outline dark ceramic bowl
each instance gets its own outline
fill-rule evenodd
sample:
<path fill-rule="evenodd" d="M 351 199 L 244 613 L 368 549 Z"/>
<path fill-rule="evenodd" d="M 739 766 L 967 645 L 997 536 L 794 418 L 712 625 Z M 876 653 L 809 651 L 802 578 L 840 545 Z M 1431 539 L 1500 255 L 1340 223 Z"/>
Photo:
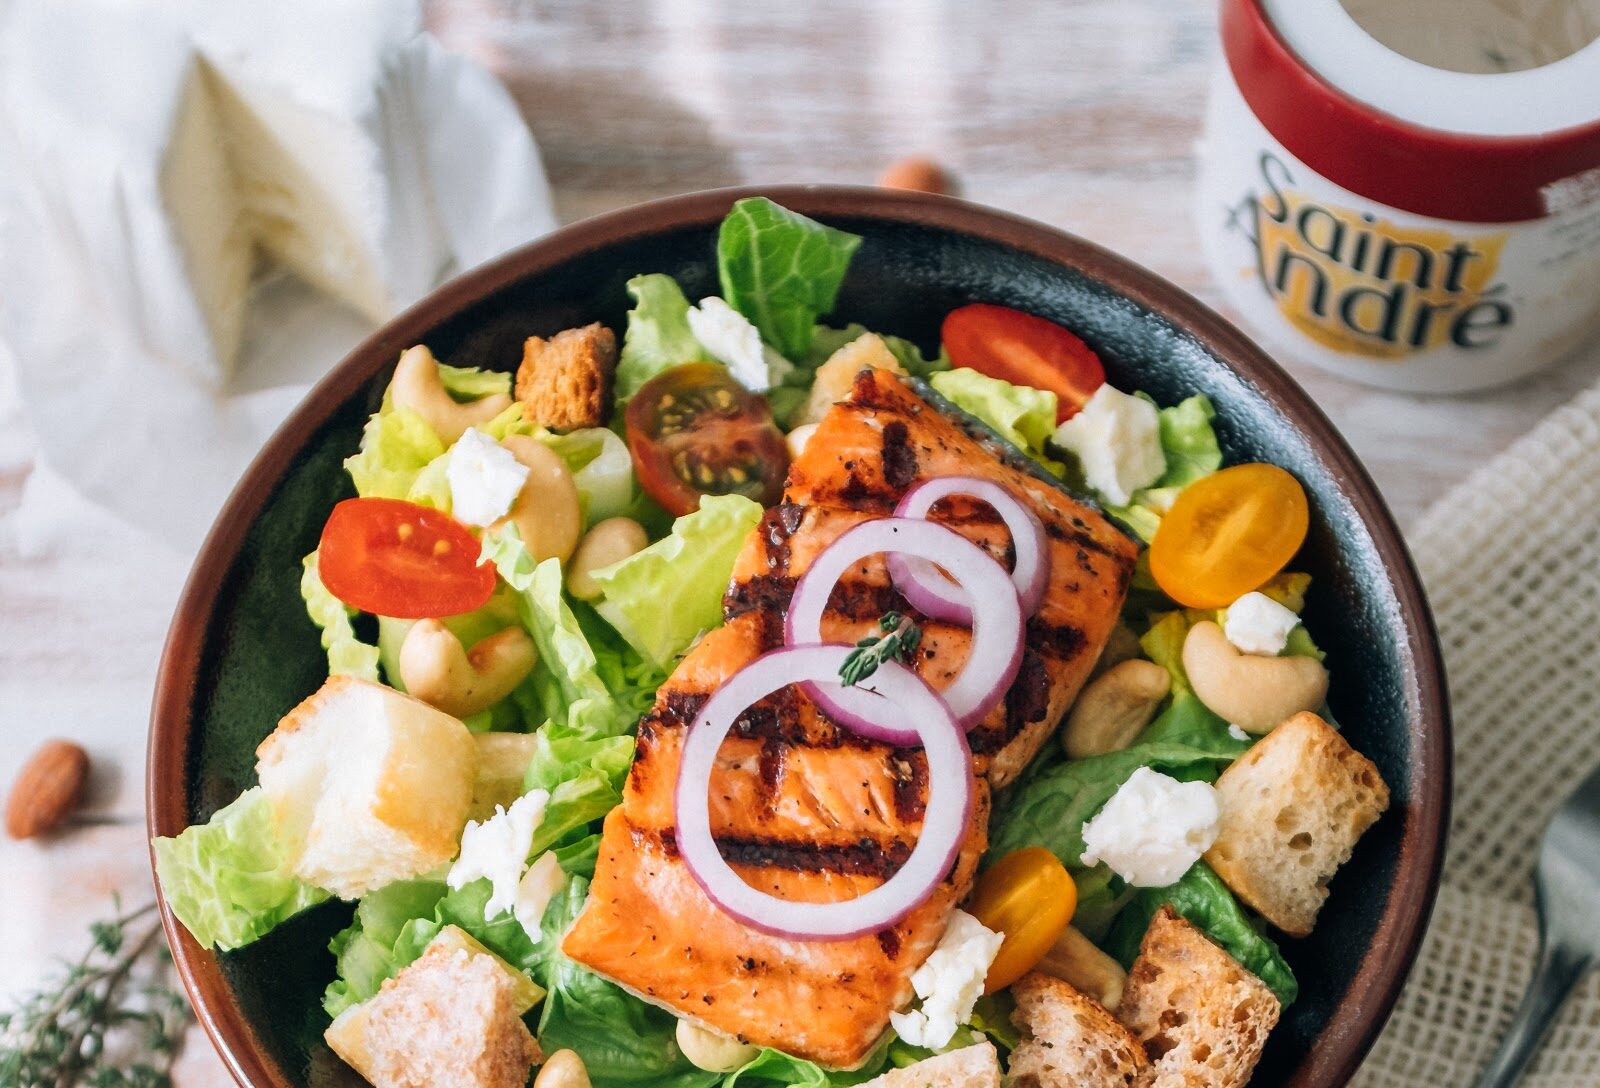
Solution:
<path fill-rule="evenodd" d="M 1036 223 L 945 198 L 864 189 L 794 187 L 761 190 L 791 208 L 864 237 L 834 316 L 935 346 L 942 315 L 965 302 L 997 302 L 1040 314 L 1072 328 L 1099 352 L 1117 386 L 1144 389 L 1165 403 L 1204 391 L 1218 407 L 1217 430 L 1229 461 L 1265 460 L 1287 467 L 1305 484 L 1314 511 L 1311 532 L 1298 566 L 1316 577 L 1307 615 L 1335 675 L 1331 706 L 1355 746 L 1375 761 L 1393 790 L 1394 803 L 1337 878 L 1314 936 L 1282 944 L 1302 983 L 1302 995 L 1272 1037 L 1255 1083 L 1323 1088 L 1346 1083 L 1384 1022 L 1414 958 L 1434 897 L 1446 828 L 1450 742 L 1444 675 L 1423 591 L 1390 513 L 1349 448 L 1298 386 L 1241 333 L 1173 285 L 1086 242 Z M 402 348 L 424 341 L 447 363 L 510 369 L 520 360 L 523 338 L 599 319 L 620 331 L 626 319 L 625 280 L 642 272 L 670 272 L 694 298 L 718 289 L 712 252 L 717 224 L 735 199 L 753 192 L 717 191 L 665 200 L 587 221 L 536 242 L 445 286 L 373 335 L 328 375 L 265 447 L 228 502 L 198 558 L 169 635 L 154 702 L 148 772 L 149 832 L 167 836 L 205 818 L 253 783 L 254 748 L 285 712 L 322 683 L 327 665 L 297 592 L 301 557 L 311 551 L 332 505 L 353 493 L 339 462 L 354 450 Z M 167 936 L 199 1018 L 241 1085 L 257 1088 L 316 1085 L 351 1077 L 322 1044 L 321 990 L 334 974 L 327 939 L 348 922 L 351 907 L 335 903 L 313 909 L 244 951 L 220 956 L 199 948 L 166 912 Z"/>

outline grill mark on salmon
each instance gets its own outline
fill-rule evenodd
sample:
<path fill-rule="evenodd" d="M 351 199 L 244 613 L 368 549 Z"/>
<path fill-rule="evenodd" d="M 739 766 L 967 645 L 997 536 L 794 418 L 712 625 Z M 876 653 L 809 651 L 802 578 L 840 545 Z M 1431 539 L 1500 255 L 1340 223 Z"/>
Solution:
<path fill-rule="evenodd" d="M 908 844 L 864 838 L 856 842 L 826 845 L 809 842 L 792 842 L 776 839 L 722 836 L 717 839 L 721 853 L 730 865 L 754 868 L 772 868 L 797 872 L 820 872 L 870 877 L 884 882 L 899 871 L 909 857 L 912 849 Z M 665 852 L 674 857 L 678 856 L 674 833 L 671 829 L 655 832 Z"/>
<path fill-rule="evenodd" d="M 562 944 L 568 955 L 635 992 L 715 1029 L 835 1067 L 856 1066 L 884 1031 L 889 1013 L 911 997 L 909 975 L 935 946 L 954 907 L 968 891 L 987 838 L 989 784 L 1015 776 L 1081 687 L 1116 618 L 1136 554 L 1132 544 L 1090 507 L 996 459 L 995 452 L 886 374 L 859 377 L 851 400 L 833 409 L 791 471 L 783 503 L 765 513 L 739 558 L 725 598 L 726 625 L 707 634 L 680 664 L 642 722 L 622 804 L 607 817 L 589 902 Z M 870 517 L 887 514 L 917 479 L 967 473 L 996 480 L 1033 506 L 1048 528 L 1054 577 L 1030 626 L 1020 674 L 1000 706 L 968 734 L 976 780 L 969 834 L 944 882 L 903 921 L 881 932 L 839 942 L 777 938 L 738 923 L 709 901 L 675 852 L 673 803 L 682 738 L 712 692 L 745 664 L 782 641 L 782 620 L 796 580 L 840 533 Z M 734 870 L 754 887 L 788 900 L 820 902 L 853 898 L 881 884 L 914 848 L 926 812 L 929 784 L 921 749 L 892 749 L 836 727 L 798 687 L 787 687 L 742 713 L 719 753 L 707 791 L 713 836 Z M 822 632 L 828 640 L 853 641 L 872 631 L 884 610 L 911 611 L 890 584 L 881 556 L 854 565 L 831 594 Z M 1007 563 L 1013 561 L 1010 535 L 987 506 L 957 497 L 939 504 L 930 514 Z M 927 623 L 915 667 L 935 688 L 949 684 L 965 659 L 971 632 L 951 625 Z"/>

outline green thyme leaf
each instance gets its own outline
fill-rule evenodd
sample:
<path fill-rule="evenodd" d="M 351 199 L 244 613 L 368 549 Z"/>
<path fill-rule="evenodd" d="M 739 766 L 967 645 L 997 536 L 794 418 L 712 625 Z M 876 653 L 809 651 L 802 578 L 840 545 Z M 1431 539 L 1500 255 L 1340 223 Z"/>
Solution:
<path fill-rule="evenodd" d="M 846 687 L 855 686 L 874 673 L 887 660 L 907 661 L 920 645 L 922 631 L 913 621 L 897 612 L 890 611 L 879 620 L 880 634 L 862 639 L 846 658 L 840 669 L 841 680 Z"/>

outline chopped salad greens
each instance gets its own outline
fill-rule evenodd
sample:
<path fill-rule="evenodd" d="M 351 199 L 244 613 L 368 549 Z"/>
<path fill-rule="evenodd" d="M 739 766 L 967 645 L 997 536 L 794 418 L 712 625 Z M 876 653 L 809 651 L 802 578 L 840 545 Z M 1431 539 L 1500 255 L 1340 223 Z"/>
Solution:
<path fill-rule="evenodd" d="M 1310 578 L 1284 570 L 1299 543 L 1279 541 L 1251 518 L 1256 493 L 1228 487 L 1211 404 L 1201 393 L 1158 410 L 1152 441 L 1140 440 L 1133 398 L 1094 397 L 1105 376 L 1092 348 L 1044 319 L 982 304 L 951 315 L 938 354 L 893 335 L 827 325 L 861 240 L 759 198 L 737 202 L 716 236 L 721 298 L 708 308 L 662 273 L 635 274 L 619 351 L 609 330 L 579 330 L 606 379 L 604 403 L 563 403 L 585 426 L 551 427 L 490 358 L 483 367 L 437 364 L 428 399 L 390 389 L 347 462 L 356 529 L 328 534 L 305 556 L 300 590 L 334 676 L 362 686 L 341 697 L 395 753 L 438 685 L 452 686 L 455 715 L 481 753 L 476 772 L 428 784 L 429 820 L 452 813 L 445 843 L 426 842 L 402 811 L 388 833 L 414 836 L 412 876 L 369 888 L 330 947 L 337 966 L 322 1003 L 337 1050 L 340 1027 L 456 927 L 545 993 L 523 1019 L 545 1054 L 575 1050 L 596 1088 L 640 1084 L 738 1088 L 847 1085 L 988 1038 L 1003 1055 L 1027 1044 L 1007 989 L 964 1004 L 944 1038 L 907 1040 L 887 1031 L 858 1068 L 843 1072 L 769 1046 L 730 1045 L 736 1058 L 712 1069 L 691 1059 L 676 1015 L 570 957 L 561 948 L 603 866 L 602 827 L 623 799 L 643 717 L 686 654 L 724 621 L 724 595 L 748 540 L 761 532 L 816 421 L 799 417 L 848 393 L 824 364 L 845 350 L 844 382 L 863 364 L 916 378 L 1110 517 L 1138 542 L 1139 559 L 1098 676 L 1109 676 L 1127 658 L 1155 664 L 1168 675 L 1137 734 L 1112 749 L 1074 760 L 1053 738 L 997 797 L 975 905 L 1000 859 L 1030 848 L 1070 876 L 1073 927 L 1129 967 L 1154 914 L 1168 904 L 1265 983 L 1284 1006 L 1296 999 L 1298 983 L 1260 918 L 1194 848 L 1184 877 L 1165 887 L 1141 887 L 1109 863 L 1085 864 L 1085 828 L 1142 768 L 1179 782 L 1214 783 L 1261 739 L 1211 710 L 1185 666 L 1193 628 L 1228 627 L 1237 584 L 1293 614 L 1279 655 L 1323 659 L 1299 618 Z M 293 791 L 255 786 L 203 823 L 154 844 L 162 889 L 174 912 L 199 942 L 226 952 L 246 946 L 331 894 L 303 881 L 296 851 L 355 831 L 326 822 L 331 807 L 356 805 L 356 788 L 340 768 L 305 772 Z M 519 883 L 517 908 L 486 914 L 490 880 L 450 881 L 468 811 L 488 838 L 512 840 L 507 807 L 535 789 L 549 794 L 536 826 L 508 860 Z M 926 617 L 889 610 L 858 644 L 842 682 L 871 689 L 875 674 L 932 653 Z M 615 518 L 641 525 L 644 546 L 622 555 L 548 539 L 537 517 L 566 501 L 584 539 Z M 457 444 L 439 431 L 445 412 L 476 411 L 473 474 L 449 471 Z M 1260 560 L 1208 553 L 1207 526 L 1239 512 L 1233 538 L 1264 535 Z M 440 616 L 420 609 L 406 590 L 418 573 L 454 587 L 466 607 Z M 449 515 L 488 504 L 499 514 L 445 532 L 403 515 L 414 507 Z M 327 689 L 294 712 L 300 729 L 345 728 L 317 717 Z M 929 1016 L 943 982 L 914 976 Z M 356 518 L 376 500 L 396 502 L 381 521 Z M 376 615 L 377 642 L 362 640 L 360 613 Z M 1022 345 L 1009 355 L 993 345 L 1008 327 Z M 1003 925 L 1006 940 L 991 970 L 1020 952 Z M 579 566 L 599 593 L 570 591 Z M 1059 927 L 1017 973 L 1030 968 L 1060 936 Z M 713 317 L 719 324 L 714 345 L 695 335 Z M 1076 416 L 1072 443 L 1057 429 Z"/>

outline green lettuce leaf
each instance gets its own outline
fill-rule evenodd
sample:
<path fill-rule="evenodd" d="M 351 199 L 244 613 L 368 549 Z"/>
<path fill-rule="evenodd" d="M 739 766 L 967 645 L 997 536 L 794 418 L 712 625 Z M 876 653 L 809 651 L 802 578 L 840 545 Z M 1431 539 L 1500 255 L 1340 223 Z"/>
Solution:
<path fill-rule="evenodd" d="M 1265 935 L 1259 922 L 1250 916 L 1211 868 L 1202 861 L 1195 864 L 1178 883 L 1164 889 L 1139 889 L 1116 923 L 1107 944 L 1107 952 L 1129 967 L 1137 956 L 1139 946 L 1149 922 L 1161 906 L 1170 904 L 1174 910 L 1229 952 L 1243 966 L 1255 974 L 1276 994 L 1285 1009 L 1298 997 L 1298 981 L 1274 942 Z"/>
<path fill-rule="evenodd" d="M 1177 692 L 1171 704 L 1129 748 L 1079 761 L 1039 762 L 1013 790 L 991 828 L 988 860 L 1027 846 L 1046 846 L 1068 867 L 1082 872 L 1083 827 L 1138 768 L 1147 766 L 1178 779 L 1211 781 L 1249 746 L 1227 734 L 1227 725 L 1187 690 Z"/>
<path fill-rule="evenodd" d="M 818 317 L 831 312 L 848 266 L 862 238 L 830 228 L 780 206 L 765 197 L 737 201 L 719 229 L 717 256 L 723 298 L 758 327 L 763 339 L 787 359 L 796 360 L 808 357 Z"/>
<path fill-rule="evenodd" d="M 697 511 L 675 520 L 671 534 L 623 561 L 592 573 L 604 594 L 595 608 L 645 660 L 664 667 L 699 635 L 722 623 L 721 603 L 736 559 L 748 535 L 762 517 L 761 505 L 739 495 L 704 496 Z"/>
<path fill-rule="evenodd" d="M 420 956 L 441 927 L 436 915 L 438 904 L 449 889 L 440 881 L 417 880 L 395 882 L 369 893 L 359 901 L 352 924 L 334 936 L 328 947 L 335 957 L 337 977 L 324 992 L 323 1007 L 330 1017 L 336 1017 L 348 1008 L 376 994 L 384 982 Z"/>
<path fill-rule="evenodd" d="M 382 409 L 367 420 L 358 453 L 345 460 L 344 465 L 361 497 L 407 498 L 418 476 L 429 464 L 445 454 L 446 446 L 425 420 L 415 412 L 390 406 Z"/>
<path fill-rule="evenodd" d="M 585 428 L 558 435 L 548 431 L 537 436 L 564 460 L 571 471 L 581 499 L 586 526 L 611 517 L 631 515 L 637 498 L 631 455 L 625 442 L 614 432 L 605 428 Z"/>
<path fill-rule="evenodd" d="M 538 1039 L 547 1052 L 570 1047 L 582 1058 L 595 1088 L 648 1084 L 677 1088 L 708 1088 L 722 1079 L 722 1075 L 698 1070 L 683 1057 L 675 1042 L 676 1017 L 664 1010 L 648 1005 L 564 955 L 559 944 L 581 909 L 588 892 L 588 880 L 575 875 L 547 908 L 541 925 L 541 938 L 529 965 L 534 976 L 548 990 L 540 1017 Z"/>
<path fill-rule="evenodd" d="M 849 1071 L 829 1070 L 813 1062 L 791 1056 L 766 1047 L 751 1061 L 725 1078 L 721 1088 L 781 1088 L 788 1085 L 797 1088 L 834 1088 L 862 1083 L 881 1073 L 888 1064 L 889 1043 L 885 1041 L 857 1069 Z"/>
<path fill-rule="evenodd" d="M 1059 477 L 1065 468 L 1046 454 L 1044 445 L 1054 432 L 1058 400 L 1056 393 L 1012 384 L 968 368 L 959 368 L 933 374 L 929 381 L 935 391 L 958 407 L 974 416 Z"/>
<path fill-rule="evenodd" d="M 710 356 L 694 337 L 687 320 L 689 304 L 677 282 L 664 273 L 635 276 L 625 285 L 635 304 L 630 311 L 614 380 L 614 398 L 619 407 L 653 377 L 674 366 L 697 361 L 710 361 Z"/>
<path fill-rule="evenodd" d="M 446 445 L 421 416 L 407 409 L 396 408 L 386 390 L 380 409 L 365 424 L 359 452 L 343 462 L 360 496 L 410 499 L 435 505 L 442 481 L 443 464 L 434 464 L 446 453 Z M 508 373 L 438 364 L 439 374 L 446 388 L 456 399 L 465 401 L 510 391 L 511 377 Z M 432 474 L 415 497 L 411 494 L 419 475 L 432 464 Z M 496 420 L 520 418 L 520 410 L 514 406 Z"/>
<path fill-rule="evenodd" d="M 1185 486 L 1218 470 L 1222 463 L 1222 455 L 1212 423 L 1216 411 L 1204 394 L 1196 394 L 1173 406 L 1160 409 L 1158 414 L 1160 438 L 1167 468 L 1154 485 L 1136 492 L 1127 506 L 1110 508 L 1109 512 L 1148 544 L 1153 539 L 1164 513 Z"/>
<path fill-rule="evenodd" d="M 330 675 L 347 675 L 374 681 L 378 680 L 379 648 L 363 642 L 356 635 L 351 620 L 356 613 L 328 591 L 322 581 L 318 569 L 318 552 L 314 551 L 304 558 L 300 589 L 309 617 L 320 628 L 322 645 L 328 656 Z"/>
<path fill-rule="evenodd" d="M 1159 409 L 1160 436 L 1167 467 L 1162 477 L 1153 485 L 1155 489 L 1181 488 L 1221 468 L 1223 458 L 1213 426 L 1215 410 L 1208 397 L 1197 393 L 1174 406 Z"/>
<path fill-rule="evenodd" d="M 163 892 L 174 913 L 200 944 L 228 951 L 252 943 L 295 914 L 328 898 L 328 893 L 309 887 L 296 879 L 274 833 L 271 813 L 264 793 L 257 787 L 246 791 L 233 802 L 215 813 L 207 823 L 190 827 L 176 836 L 153 839 L 157 872 Z"/>

